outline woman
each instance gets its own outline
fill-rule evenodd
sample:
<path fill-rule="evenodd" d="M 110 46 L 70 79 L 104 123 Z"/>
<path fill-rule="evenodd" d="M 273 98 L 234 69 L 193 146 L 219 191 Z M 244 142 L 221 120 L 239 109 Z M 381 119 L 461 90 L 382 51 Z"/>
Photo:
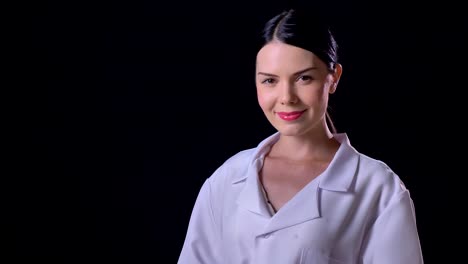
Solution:
<path fill-rule="evenodd" d="M 201 189 L 193 210 L 185 240 L 178 263 L 226 264 L 230 263 L 277 264 L 298 263 L 342 263 L 415 264 L 423 262 L 412 200 L 408 191 L 397 175 L 383 162 L 362 154 L 352 147 L 345 133 L 337 133 L 327 113 L 329 95 L 335 92 L 342 73 L 342 68 L 337 59 L 337 45 L 327 25 L 316 16 L 302 13 L 296 10 L 289 10 L 278 15 L 267 22 L 264 32 L 264 44 L 257 54 L 256 69 L 256 82 L 258 102 L 268 120 L 279 131 L 264 140 L 255 148 L 242 151 L 231 157 L 208 178 Z"/>

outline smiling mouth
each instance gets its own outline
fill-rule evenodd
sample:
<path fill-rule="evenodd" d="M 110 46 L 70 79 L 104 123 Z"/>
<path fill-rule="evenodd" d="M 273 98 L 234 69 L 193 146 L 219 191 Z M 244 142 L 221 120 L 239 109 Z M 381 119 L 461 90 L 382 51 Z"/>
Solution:
<path fill-rule="evenodd" d="M 304 110 L 302 111 L 284 112 L 277 112 L 277 115 L 282 119 L 286 121 L 292 121 L 297 119 L 301 117 L 302 115 L 306 110 Z"/>

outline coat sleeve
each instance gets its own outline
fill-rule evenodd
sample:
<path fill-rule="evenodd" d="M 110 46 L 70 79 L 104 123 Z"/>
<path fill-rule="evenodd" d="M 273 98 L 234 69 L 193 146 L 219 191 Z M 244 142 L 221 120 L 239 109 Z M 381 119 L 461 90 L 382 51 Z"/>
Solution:
<path fill-rule="evenodd" d="M 389 205 L 376 220 L 367 235 L 367 237 L 364 241 L 362 256 L 362 263 L 367 264 L 396 264 L 422 264 L 423 260 L 416 222 L 414 206 L 408 190 L 404 190 L 395 197 Z"/>
<path fill-rule="evenodd" d="M 220 238 L 219 225 L 216 220 L 213 210 L 212 199 L 212 187 L 209 177 L 204 183 L 201 188 L 192 211 L 184 243 L 178 260 L 178 264 L 215 264 L 222 263 L 220 251 Z"/>

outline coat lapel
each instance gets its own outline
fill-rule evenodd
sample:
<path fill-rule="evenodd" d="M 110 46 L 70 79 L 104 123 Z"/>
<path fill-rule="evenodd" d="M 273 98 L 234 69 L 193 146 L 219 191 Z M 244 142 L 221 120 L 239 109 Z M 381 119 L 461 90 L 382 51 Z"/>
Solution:
<path fill-rule="evenodd" d="M 266 202 L 262 194 L 258 176 L 258 171 L 260 168 L 262 162 L 260 158 L 254 160 L 253 164 L 249 168 L 245 180 L 245 186 L 241 192 L 237 201 L 239 207 L 243 208 L 251 212 L 262 216 L 267 218 L 271 217 L 267 207 Z"/>
<path fill-rule="evenodd" d="M 258 235 L 262 235 L 309 221 L 320 217 L 320 213 L 318 199 L 318 187 L 317 183 L 313 181 L 308 184 L 289 201 L 273 216 L 271 220 Z"/>
<path fill-rule="evenodd" d="M 259 180 L 258 173 L 262 165 L 265 152 L 275 137 L 271 137 L 261 144 L 255 153 L 245 176 L 233 182 L 233 184 L 245 184 L 237 200 L 239 207 L 249 211 L 265 220 L 263 227 L 259 229 L 258 235 L 262 235 L 313 220 L 321 217 L 320 207 L 325 205 L 320 198 L 321 191 L 348 192 L 350 189 L 356 173 L 359 160 L 359 155 L 350 144 L 346 134 L 336 134 L 335 136 L 341 145 L 327 169 L 318 177 L 308 184 L 289 201 L 272 217 L 268 211 L 267 204 L 263 196 Z"/>

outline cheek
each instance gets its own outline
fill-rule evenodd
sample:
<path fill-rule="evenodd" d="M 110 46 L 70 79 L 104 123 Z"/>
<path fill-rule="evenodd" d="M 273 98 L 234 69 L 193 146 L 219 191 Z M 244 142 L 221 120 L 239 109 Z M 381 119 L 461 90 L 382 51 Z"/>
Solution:
<path fill-rule="evenodd" d="M 328 96 L 328 90 L 326 89 L 318 89 L 316 93 L 312 94 L 309 96 L 311 101 L 312 101 L 316 104 L 319 104 L 327 100 Z"/>
<path fill-rule="evenodd" d="M 264 109 L 268 108 L 271 104 L 271 96 L 268 96 L 268 94 L 260 92 L 261 91 L 257 90 L 257 99 L 259 104 L 262 109 Z"/>

